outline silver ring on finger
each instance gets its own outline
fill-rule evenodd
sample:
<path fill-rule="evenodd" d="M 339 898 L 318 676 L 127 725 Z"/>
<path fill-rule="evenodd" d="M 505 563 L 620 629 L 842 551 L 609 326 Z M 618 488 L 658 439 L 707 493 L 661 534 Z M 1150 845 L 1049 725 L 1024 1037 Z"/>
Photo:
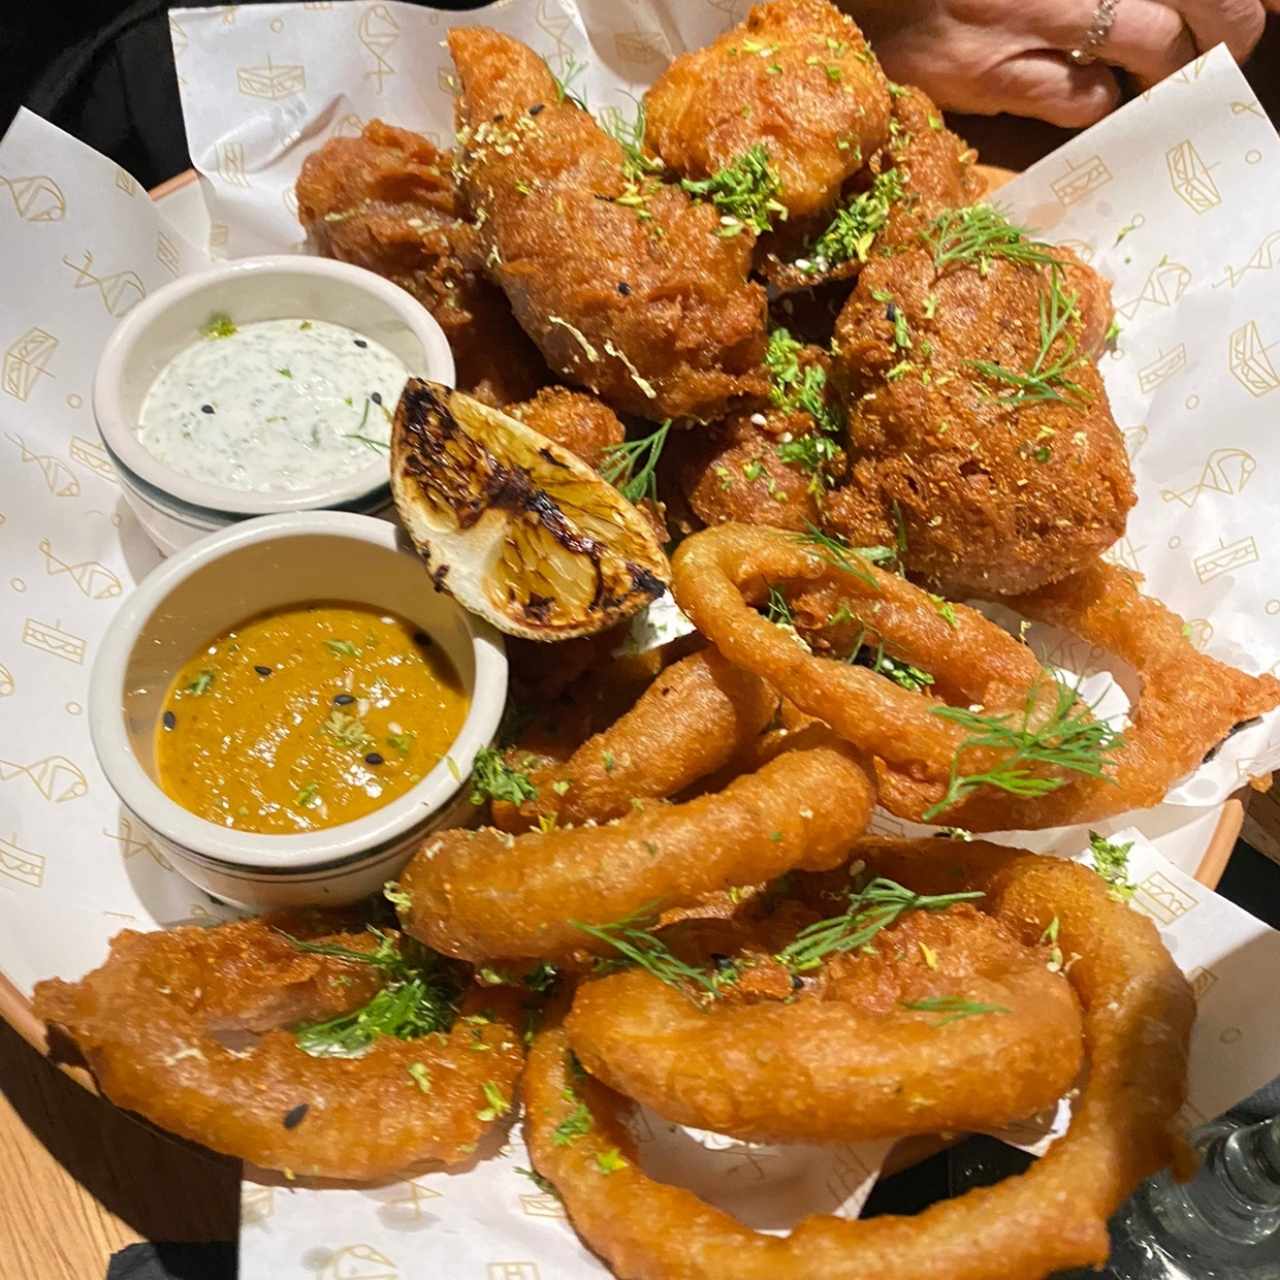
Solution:
<path fill-rule="evenodd" d="M 1106 40 L 1114 23 L 1120 0 L 1100 0 L 1095 8 L 1088 28 L 1079 45 L 1068 51 L 1067 57 L 1075 66 L 1087 66 L 1097 61 L 1097 52 Z"/>

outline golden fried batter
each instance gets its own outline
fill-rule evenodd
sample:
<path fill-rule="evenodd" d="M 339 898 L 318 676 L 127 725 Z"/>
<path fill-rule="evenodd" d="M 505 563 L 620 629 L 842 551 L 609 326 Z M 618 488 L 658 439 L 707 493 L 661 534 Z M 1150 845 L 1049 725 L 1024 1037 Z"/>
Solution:
<path fill-rule="evenodd" d="M 505 411 L 536 431 L 568 449 L 590 466 L 599 469 L 608 449 L 621 443 L 625 435 L 623 424 L 608 406 L 589 394 L 556 386 L 543 388 L 530 400 L 505 407 Z"/>
<path fill-rule="evenodd" d="M 563 96 L 544 62 L 520 42 L 485 27 L 464 27 L 451 30 L 448 40 L 463 88 L 457 112 L 464 155 L 457 172 L 475 217 L 486 269 L 506 292 L 522 325 L 560 375 L 593 389 L 614 408 L 657 420 L 675 416 L 714 420 L 742 399 L 764 391 L 760 365 L 765 343 L 763 289 L 746 281 L 752 245 L 750 236 L 721 237 L 715 208 L 692 202 L 680 189 L 626 170 L 627 154 L 577 103 Z"/>
<path fill-rule="evenodd" d="M 776 197 L 791 217 L 803 218 L 830 209 L 842 185 L 888 137 L 890 102 L 887 82 L 855 22 L 825 0 L 776 0 L 753 7 L 745 21 L 706 47 L 678 56 L 645 95 L 645 140 L 681 177 L 701 179 L 728 165 L 754 145 L 763 144 L 781 184 Z"/>
<path fill-rule="evenodd" d="M 1135 494 L 1122 439 L 1112 418 L 1101 377 L 1082 347 L 1087 325 L 1069 282 L 1080 267 L 1060 271 L 999 256 L 936 267 L 933 253 L 917 249 L 868 263 L 838 322 L 836 375 L 847 390 L 851 476 L 846 484 L 825 497 L 823 525 L 858 545 L 893 542 L 896 510 L 906 530 L 905 566 L 949 596 L 1011 594 L 1056 581 L 1086 566 L 1121 535 Z"/>
<path fill-rule="evenodd" d="M 367 268 L 399 284 L 418 299 L 441 325 L 454 353 L 459 387 L 497 405 L 529 396 L 546 378 L 545 368 L 535 348 L 517 325 L 502 294 L 475 267 L 476 239 L 474 229 L 464 221 L 451 170 L 451 158 L 423 136 L 374 119 L 358 138 L 335 137 L 305 159 L 297 184 L 298 215 L 314 252 Z"/>

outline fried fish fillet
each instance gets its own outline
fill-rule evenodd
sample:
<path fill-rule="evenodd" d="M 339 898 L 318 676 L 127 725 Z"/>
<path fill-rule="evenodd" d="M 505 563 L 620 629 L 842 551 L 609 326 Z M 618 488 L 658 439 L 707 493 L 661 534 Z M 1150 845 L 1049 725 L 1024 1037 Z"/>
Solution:
<path fill-rule="evenodd" d="M 558 386 L 542 388 L 531 400 L 507 406 L 505 411 L 536 431 L 568 449 L 593 468 L 599 469 L 609 449 L 621 443 L 625 435 L 623 424 L 608 406 L 589 394 Z"/>
<path fill-rule="evenodd" d="M 422 135 L 374 119 L 359 137 L 335 137 L 306 158 L 296 185 L 298 215 L 314 252 L 372 270 L 411 292 L 441 325 L 455 356 L 458 386 L 496 405 L 529 397 L 547 377 L 539 353 L 515 322 L 504 296 L 478 270 L 476 232 L 465 220 L 453 177 L 451 157 Z"/>
<path fill-rule="evenodd" d="M 1070 285 L 1086 269 L 1065 259 L 1057 269 L 998 256 L 939 267 L 932 252 L 916 249 L 868 262 L 837 324 L 835 372 L 847 395 L 850 480 L 824 498 L 823 525 L 858 546 L 891 541 L 899 518 L 906 534 L 905 566 L 950 597 L 991 596 L 1029 591 L 1083 569 L 1122 534 L 1135 494 L 1122 438 L 1110 413 L 1105 387 L 1085 345 L 1097 322 L 1083 311 L 1101 296 Z"/>
<path fill-rule="evenodd" d="M 781 183 L 777 198 L 792 218 L 804 218 L 831 208 L 843 184 L 888 138 L 890 110 L 889 84 L 854 21 L 825 0 L 775 0 L 753 7 L 744 22 L 705 47 L 678 56 L 645 95 L 645 140 L 670 168 L 685 178 L 706 179 L 756 144 L 763 144 Z"/>
<path fill-rule="evenodd" d="M 715 208 L 693 202 L 684 192 L 628 167 L 628 154 L 582 107 L 564 94 L 543 61 L 522 43 L 487 27 L 452 29 L 448 40 L 462 89 L 457 108 L 462 157 L 455 170 L 473 214 L 486 271 L 505 291 L 521 324 L 559 375 L 597 392 L 611 407 L 655 420 L 684 417 L 711 420 L 765 389 L 760 364 L 765 346 L 765 291 L 747 280 L 752 244 L 750 236 L 721 237 Z"/>

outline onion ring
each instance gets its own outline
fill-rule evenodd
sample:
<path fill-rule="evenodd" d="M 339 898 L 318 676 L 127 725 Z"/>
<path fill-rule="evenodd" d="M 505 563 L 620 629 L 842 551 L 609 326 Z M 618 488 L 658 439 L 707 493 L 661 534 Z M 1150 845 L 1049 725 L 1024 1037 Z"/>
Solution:
<path fill-rule="evenodd" d="M 1027 1173 L 938 1204 L 912 1217 L 884 1216 L 853 1222 L 825 1215 L 809 1217 L 782 1238 L 758 1234 L 682 1189 L 657 1183 L 636 1167 L 634 1143 L 622 1124 L 625 1100 L 587 1075 L 573 1075 L 567 1031 L 552 1027 L 535 1037 L 524 1079 L 525 1131 L 534 1167 L 555 1185 L 579 1234 L 623 1280 L 770 1280 L 821 1275 L 827 1280 L 992 1280 L 1039 1280 L 1056 1269 L 1101 1264 L 1108 1255 L 1107 1218 L 1141 1180 L 1173 1159 L 1177 1148 L 1170 1131 L 1184 1098 L 1188 1042 L 1195 1001 L 1150 921 L 1108 897 L 1106 884 L 1092 873 L 1069 862 L 983 844 L 949 845 L 941 858 L 937 841 L 874 842 L 858 846 L 874 870 L 919 890 L 984 889 L 988 902 L 1031 945 L 1056 917 L 1061 947 L 1081 956 L 1068 973 L 1083 1006 L 1090 1071 L 1067 1133 Z M 563 1125 L 580 1105 L 578 1136 L 565 1142 Z"/>
<path fill-rule="evenodd" d="M 766 881 L 796 867 L 819 870 L 837 866 L 868 820 L 874 799 L 869 779 L 851 749 L 820 727 L 793 737 L 793 746 L 752 774 L 741 776 L 722 790 L 678 805 L 648 807 L 606 826 L 558 829 L 514 836 L 492 829 L 435 832 L 409 863 L 399 883 L 410 904 L 399 909 L 406 930 L 440 952 L 465 959 L 558 958 L 593 944 L 573 922 L 606 923 L 658 906 L 681 906 L 717 889 Z"/>
<path fill-rule="evenodd" d="M 974 744 L 970 729 L 941 718 L 939 700 L 900 687 L 866 668 L 811 655 L 749 607 L 767 582 L 801 582 L 809 592 L 833 591 L 857 621 L 893 647 L 893 656 L 926 669 L 951 705 L 982 708 L 988 716 L 1023 714 L 1032 730 L 1049 715 L 1062 688 L 1027 648 L 974 610 L 956 604 L 941 615 L 936 597 L 865 562 L 853 552 L 822 555 L 792 535 L 753 526 L 723 525 L 684 540 L 673 559 L 673 591 L 679 604 L 726 658 L 763 678 L 798 708 L 827 722 L 838 734 L 872 755 L 882 804 L 897 816 L 927 822 L 935 816 L 963 757 L 964 774 L 981 777 L 1009 757 L 1007 751 Z M 982 787 L 946 806 L 944 821 L 976 830 L 1032 829 L 1094 821 L 1158 802 L 1173 784 L 1236 725 L 1280 703 L 1280 681 L 1240 673 L 1194 650 L 1175 615 L 1139 593 L 1131 576 L 1101 565 L 1009 603 L 1031 616 L 1057 622 L 1117 652 L 1135 665 L 1145 684 L 1122 745 L 1106 762 L 1101 777 L 1045 773 L 1058 788 L 1028 799 Z"/>
<path fill-rule="evenodd" d="M 941 911 L 912 911 L 874 937 L 875 954 L 835 954 L 824 964 L 815 987 L 796 992 L 784 981 L 786 999 L 740 1004 L 726 998 L 701 1006 L 643 969 L 615 974 L 580 986 L 565 1024 L 573 1051 L 591 1074 L 674 1122 L 762 1143 L 856 1141 L 957 1129 L 998 1129 L 1051 1105 L 1070 1087 L 1079 1069 L 1082 1051 L 1079 1007 L 1065 978 L 1046 967 L 1047 952 L 1022 945 L 999 920 L 961 903 Z"/>
<path fill-rule="evenodd" d="M 493 825 L 507 831 L 525 831 L 552 815 L 563 825 L 606 821 L 632 812 L 633 800 L 668 798 L 733 760 L 758 737 L 778 709 L 778 697 L 757 677 L 730 664 L 716 650 L 706 649 L 686 657 L 660 673 L 632 709 L 604 731 L 587 740 L 565 763 L 536 771 L 530 779 L 538 796 L 518 808 L 508 802 L 493 804 Z"/>
<path fill-rule="evenodd" d="M 277 931 L 277 916 L 206 928 L 191 927 L 148 933 L 125 930 L 113 939 L 107 962 L 74 984 L 55 979 L 37 984 L 34 1003 L 38 1016 L 70 1032 L 110 1101 L 213 1150 L 293 1174 L 363 1181 L 384 1177 L 423 1160 L 464 1161 L 497 1118 L 495 1097 L 510 1101 L 524 1057 L 514 997 L 497 991 L 467 993 L 451 1031 L 406 1039 L 379 1035 L 360 1057 L 312 1056 L 301 1049 L 290 1030 L 270 1029 L 249 1049 L 230 1048 L 215 1031 L 254 1030 L 341 1014 L 363 1005 L 372 992 L 366 965 L 301 952 Z M 357 950 L 367 946 L 367 936 L 320 936 L 320 940 Z"/>

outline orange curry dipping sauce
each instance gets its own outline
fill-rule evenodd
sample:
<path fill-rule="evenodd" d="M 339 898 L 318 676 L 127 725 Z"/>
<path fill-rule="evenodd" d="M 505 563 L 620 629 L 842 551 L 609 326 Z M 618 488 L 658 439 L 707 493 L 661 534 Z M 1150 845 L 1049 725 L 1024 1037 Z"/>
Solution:
<path fill-rule="evenodd" d="M 215 639 L 180 670 L 167 693 L 155 744 L 159 781 L 166 793 L 189 811 L 220 825 L 250 832 L 285 834 L 330 827 L 362 817 L 406 792 L 442 760 L 461 728 L 468 709 L 468 698 L 450 661 L 430 637 L 404 619 L 364 605 L 319 601 L 260 614 Z"/>

